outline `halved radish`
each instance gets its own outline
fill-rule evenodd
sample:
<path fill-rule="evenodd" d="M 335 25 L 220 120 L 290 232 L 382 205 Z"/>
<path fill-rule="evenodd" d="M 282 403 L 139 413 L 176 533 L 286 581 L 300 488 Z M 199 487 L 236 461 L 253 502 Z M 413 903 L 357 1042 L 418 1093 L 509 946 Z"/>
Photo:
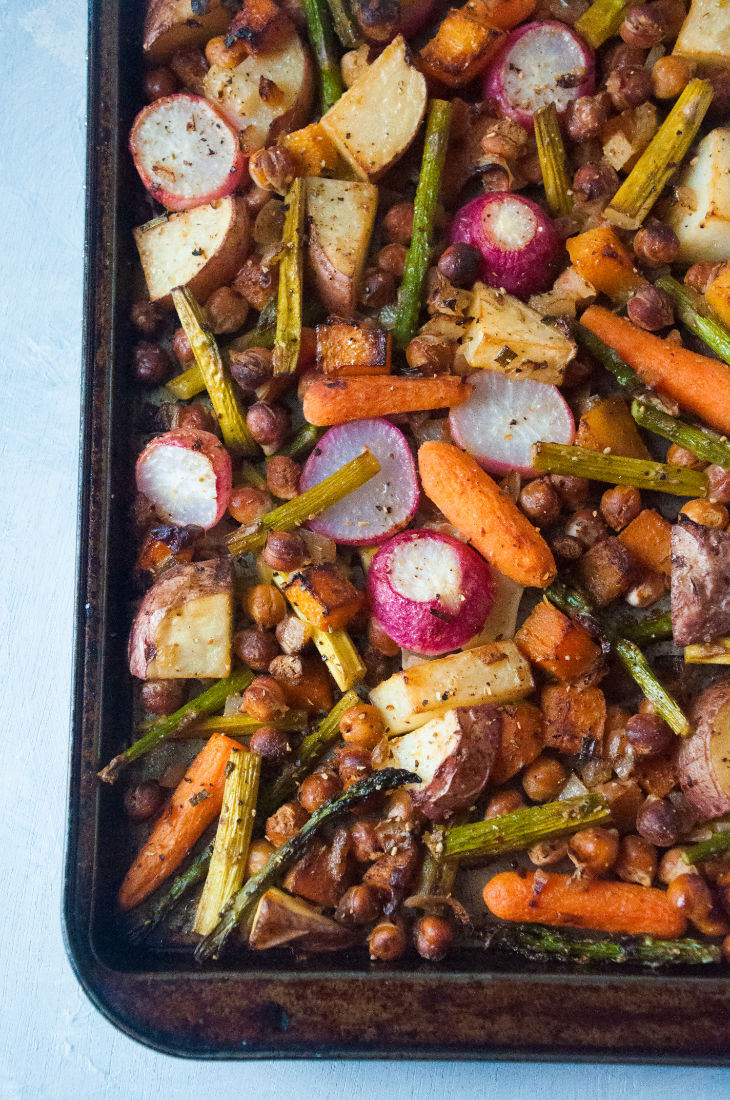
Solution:
<path fill-rule="evenodd" d="M 451 411 L 449 420 L 452 436 L 459 446 L 473 455 L 486 470 L 500 474 L 514 469 L 524 476 L 536 476 L 531 464 L 530 447 L 537 441 L 570 444 L 573 438 L 575 427 L 571 412 L 557 387 L 528 379 L 514 380 L 497 371 L 483 370 L 469 376 L 475 391 L 465 404 Z"/>
<path fill-rule="evenodd" d="M 400 533 L 381 546 L 373 558 L 368 573 L 368 588 L 373 616 L 389 636 L 402 647 L 427 656 L 441 655 L 462 646 L 482 629 L 494 602 L 496 590 L 490 567 L 479 554 L 459 540 L 432 530 L 421 529 Z"/>
<path fill-rule="evenodd" d="M 363 419 L 335 426 L 326 433 L 307 460 L 300 479 L 300 493 L 317 484 L 368 448 L 377 458 L 381 467 L 380 472 L 361 487 L 307 523 L 311 529 L 332 538 L 338 543 L 357 546 L 380 543 L 407 525 L 418 507 L 419 489 L 414 460 L 404 434 L 385 419 Z"/>
<path fill-rule="evenodd" d="M 593 50 L 566 24 L 556 21 L 539 21 L 520 26 L 510 33 L 487 71 L 484 83 L 484 99 L 495 99 L 501 110 L 528 130 L 532 130 L 534 112 L 540 107 L 554 103 L 559 114 L 564 113 L 571 101 L 578 97 L 592 94 L 595 84 L 595 60 Z"/>
<path fill-rule="evenodd" d="M 507 192 L 490 192 L 470 201 L 455 214 L 449 233 L 450 241 L 470 243 L 481 252 L 483 259 L 480 276 L 488 285 L 525 299 L 531 294 L 546 290 L 553 284 L 564 249 L 564 244 L 553 222 L 538 204 L 521 196 Z"/>
<path fill-rule="evenodd" d="M 169 210 L 179 211 L 203 205 L 231 194 L 241 182 L 246 166 L 246 158 L 241 150 L 235 130 L 213 105 L 201 96 L 185 93 L 180 93 L 161 98 L 142 109 L 136 117 L 130 135 L 130 150 L 143 183 L 153 196 Z"/>
<path fill-rule="evenodd" d="M 229 454 L 214 434 L 205 431 L 181 428 L 163 434 L 150 441 L 137 460 L 135 472 L 137 489 L 151 501 L 159 518 L 180 526 L 194 524 L 208 530 L 220 521 L 227 507 L 232 486 L 232 466 Z"/>

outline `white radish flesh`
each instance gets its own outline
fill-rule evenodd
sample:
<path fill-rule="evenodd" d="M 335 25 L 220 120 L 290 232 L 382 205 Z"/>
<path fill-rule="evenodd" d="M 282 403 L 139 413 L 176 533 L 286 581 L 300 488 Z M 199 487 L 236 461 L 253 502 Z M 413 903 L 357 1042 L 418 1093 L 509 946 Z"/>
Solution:
<path fill-rule="evenodd" d="M 419 490 L 414 461 L 403 433 L 384 418 L 353 421 L 331 428 L 322 438 L 306 462 L 300 480 L 300 493 L 321 482 L 368 448 L 380 463 L 381 471 L 360 488 L 310 521 L 308 527 L 345 545 L 364 545 L 380 543 L 407 525 L 418 507 Z"/>
<path fill-rule="evenodd" d="M 245 160 L 234 129 L 208 101 L 197 95 L 181 93 L 159 99 L 146 107 L 137 115 L 130 134 L 130 149 L 142 181 L 151 194 L 169 210 L 180 211 L 208 203 L 232 193 L 241 181 L 245 168 Z"/>
<path fill-rule="evenodd" d="M 457 444 L 473 455 L 486 470 L 498 474 L 516 470 L 524 476 L 536 476 L 531 464 L 530 447 L 536 442 L 572 443 L 575 427 L 571 412 L 557 387 L 530 380 L 513 380 L 497 371 L 483 370 L 469 376 L 474 391 L 466 403 L 452 411 L 449 418 L 452 435 Z"/>
<path fill-rule="evenodd" d="M 178 429 L 157 437 L 150 442 L 139 457 L 136 466 L 136 488 L 151 501 L 158 516 L 170 523 L 181 526 L 194 524 L 208 530 L 219 521 L 226 509 L 230 495 L 232 480 L 231 459 L 224 447 L 213 433 L 189 429 Z"/>

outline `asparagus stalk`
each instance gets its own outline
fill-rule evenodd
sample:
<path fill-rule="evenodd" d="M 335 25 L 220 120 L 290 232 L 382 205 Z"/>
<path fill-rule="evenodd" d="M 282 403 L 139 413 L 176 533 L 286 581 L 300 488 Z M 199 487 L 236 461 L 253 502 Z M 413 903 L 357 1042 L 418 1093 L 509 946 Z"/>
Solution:
<path fill-rule="evenodd" d="M 691 424 L 677 417 L 672 416 L 653 406 L 638 400 L 633 400 L 631 410 L 632 416 L 639 425 L 649 431 L 665 438 L 696 455 L 704 461 L 730 469 L 730 442 L 724 436 L 705 428 Z"/>
<path fill-rule="evenodd" d="M 725 362 L 730 365 L 730 332 L 709 306 L 702 295 L 691 287 L 679 282 L 670 276 L 664 276 L 657 279 L 655 284 L 669 294 L 673 298 L 679 319 L 692 333 L 701 339 Z"/>
<path fill-rule="evenodd" d="M 188 738 L 197 737 L 215 732 L 225 733 L 231 736 L 246 736 L 265 726 L 284 731 L 296 731 L 306 727 L 308 719 L 307 711 L 302 710 L 289 710 L 284 716 L 278 719 L 263 722 L 244 713 L 213 717 L 203 718 L 190 725 L 186 725 L 176 736 Z"/>
<path fill-rule="evenodd" d="M 333 32 L 328 11 L 323 7 L 322 0 L 303 0 L 303 6 L 307 22 L 309 37 L 319 70 L 322 112 L 324 113 L 343 95 L 344 87 L 339 62 L 337 58 Z"/>
<path fill-rule="evenodd" d="M 430 256 L 442 171 L 448 144 L 452 111 L 451 103 L 434 98 L 429 105 L 424 150 L 414 204 L 413 231 L 407 257 L 392 329 L 393 340 L 401 348 L 405 348 L 417 331 L 422 299 L 423 287 Z"/>
<path fill-rule="evenodd" d="M 590 793 L 579 797 L 525 808 L 491 819 L 451 827 L 445 830 L 443 844 L 443 859 L 448 860 L 479 859 L 527 849 L 541 841 L 567 835 L 588 826 L 606 823 L 610 818 L 610 810 L 605 800 L 598 795 Z"/>
<path fill-rule="evenodd" d="M 187 400 L 206 390 L 205 378 L 199 366 L 195 364 L 167 383 L 166 387 L 177 400 Z M 253 347 L 273 348 L 275 333 L 275 328 L 273 324 L 263 322 L 264 313 L 266 306 L 259 317 L 259 325 L 244 335 L 238 338 L 231 344 L 231 348 L 240 351 Z M 275 310 L 271 310 L 271 316 L 275 318 Z"/>
<path fill-rule="evenodd" d="M 593 48 L 598 48 L 609 38 L 617 34 L 623 19 L 628 0 L 596 0 L 580 17 L 575 24 L 576 29 Z"/>
<path fill-rule="evenodd" d="M 233 750 L 227 768 L 222 807 L 207 876 L 197 909 L 194 930 L 201 935 L 207 935 L 217 924 L 221 910 L 233 894 L 237 892 L 243 883 L 256 810 L 262 757 L 254 752 Z"/>
<path fill-rule="evenodd" d="M 694 844 L 683 851 L 682 858 L 689 865 L 694 865 L 714 858 L 730 850 L 730 828 L 716 833 L 706 840 Z"/>
<path fill-rule="evenodd" d="M 713 87 L 708 81 L 696 78 L 688 83 L 676 101 L 664 122 L 605 210 L 605 217 L 614 224 L 625 229 L 638 229 L 690 148 L 713 98 Z"/>
<path fill-rule="evenodd" d="M 579 345 L 586 350 L 595 358 L 614 376 L 619 384 L 631 392 L 638 394 L 645 392 L 645 386 L 637 373 L 611 348 L 580 323 L 574 326 L 574 336 Z"/>
<path fill-rule="evenodd" d="M 531 451 L 533 467 L 543 473 L 564 474 L 621 485 L 631 485 L 640 489 L 657 491 L 683 497 L 703 497 L 708 494 L 709 488 L 707 477 L 703 472 L 653 461 L 591 451 L 577 446 L 540 442 L 532 445 Z"/>
<path fill-rule="evenodd" d="M 298 460 L 311 451 L 321 438 L 325 430 L 310 424 L 305 424 L 297 433 L 292 440 L 277 453 L 293 459 Z"/>
<path fill-rule="evenodd" d="M 295 762 L 285 769 L 268 788 L 262 792 L 259 800 L 258 815 L 259 819 L 264 820 L 294 795 L 299 784 L 306 775 L 310 774 L 328 749 L 340 736 L 339 725 L 343 714 L 352 707 L 357 705 L 360 701 L 356 693 L 350 690 L 345 693 L 315 730 L 303 739 L 298 749 Z"/>
<path fill-rule="evenodd" d="M 326 0 L 335 33 L 343 47 L 348 50 L 356 48 L 362 44 L 362 39 L 357 24 L 353 18 L 349 3 L 345 0 Z"/>
<path fill-rule="evenodd" d="M 247 668 L 241 668 L 232 672 L 230 676 L 218 681 L 194 699 L 184 705 L 172 714 L 164 718 L 109 763 L 99 774 L 100 780 L 110 783 L 115 782 L 121 772 L 128 764 L 149 752 L 163 741 L 179 734 L 184 727 L 194 724 L 197 720 L 223 708 L 228 696 L 245 691 L 254 678 L 253 673 Z"/>
<path fill-rule="evenodd" d="M 690 645 L 684 648 L 684 661 L 688 664 L 707 664 L 726 665 L 730 664 L 730 637 L 719 637 L 709 642 Z"/>
<path fill-rule="evenodd" d="M 538 109 L 534 115 L 535 134 L 538 155 L 548 206 L 552 214 L 557 217 L 564 217 L 570 214 L 573 206 L 572 194 L 566 168 L 566 156 L 555 103 L 551 103 Z"/>
<path fill-rule="evenodd" d="M 273 353 L 273 364 L 274 374 L 292 374 L 296 369 L 301 343 L 303 276 L 303 242 L 306 201 L 306 183 L 301 177 L 293 181 L 286 198 L 286 212 L 283 233 L 283 249 L 279 267 L 279 277 L 276 331 Z M 316 5 L 318 0 L 307 0 L 307 5 Z"/>
<path fill-rule="evenodd" d="M 186 286 L 172 289 L 172 297 L 182 326 L 189 340 L 209 394 L 216 415 L 219 421 L 226 447 L 238 454 L 258 454 L 258 447 L 250 433 L 238 404 L 229 370 L 222 356 L 215 339 L 206 326 L 205 315 L 192 293 Z"/>
<path fill-rule="evenodd" d="M 129 936 L 132 943 L 139 944 L 172 912 L 187 893 L 206 877 L 213 851 L 213 840 L 194 859 L 185 871 L 176 876 L 164 892 L 136 922 L 130 929 Z"/>
<path fill-rule="evenodd" d="M 378 771 L 351 786 L 340 795 L 318 808 L 294 837 L 273 852 L 262 869 L 248 880 L 245 884 L 227 903 L 216 926 L 196 948 L 195 956 L 198 963 L 218 957 L 230 935 L 253 909 L 268 888 L 276 883 L 295 862 L 303 855 L 312 839 L 326 827 L 342 819 L 357 802 L 377 792 L 392 790 L 406 784 L 421 782 L 418 776 L 405 770 L 386 768 Z"/>
<path fill-rule="evenodd" d="M 486 945 L 511 950 L 536 961 L 551 960 L 569 961 L 582 963 L 597 962 L 630 963 L 656 967 L 666 965 L 709 964 L 721 962 L 721 952 L 719 946 L 692 939 L 662 940 L 650 936 L 622 937 L 618 939 L 604 939 L 538 925 L 517 924 L 499 929 L 487 939 Z"/>
<path fill-rule="evenodd" d="M 258 489 L 267 490 L 267 481 L 265 477 L 253 463 L 245 461 L 241 463 L 240 472 L 240 476 L 244 483 Z"/>
<path fill-rule="evenodd" d="M 613 632 L 638 644 L 649 644 L 654 642 L 667 640 L 672 638 L 672 628 L 671 611 L 665 610 L 647 615 L 641 618 L 624 616 L 614 618 L 611 625 Z"/>
<path fill-rule="evenodd" d="M 229 538 L 226 545 L 233 556 L 262 549 L 270 531 L 291 530 L 324 511 L 332 505 L 358 488 L 379 472 L 380 466 L 376 457 L 369 451 L 365 451 L 320 483 L 265 515 L 256 527 L 242 527 Z"/>

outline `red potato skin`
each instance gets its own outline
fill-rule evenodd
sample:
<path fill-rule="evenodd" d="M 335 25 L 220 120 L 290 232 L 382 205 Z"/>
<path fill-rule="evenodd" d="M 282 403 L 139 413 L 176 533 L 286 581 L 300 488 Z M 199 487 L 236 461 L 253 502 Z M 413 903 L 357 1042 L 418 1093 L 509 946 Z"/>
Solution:
<path fill-rule="evenodd" d="M 683 792 L 704 819 L 717 817 L 730 812 L 730 790 L 724 788 L 713 766 L 712 755 L 712 741 L 718 734 L 717 719 L 721 711 L 730 706 L 730 677 L 706 689 L 695 701 L 691 717 L 696 728 L 694 733 L 680 744 L 678 759 L 680 781 Z M 730 779 L 730 767 L 725 776 Z"/>
<path fill-rule="evenodd" d="M 130 133 L 129 148 L 142 183 L 152 196 L 170 211 L 181 211 L 204 205 L 231 194 L 244 183 L 248 165 L 248 158 L 240 148 L 236 131 L 215 106 L 201 96 L 185 93 L 177 93 L 163 97 L 144 107 L 136 117 Z M 162 106 L 174 101 L 188 100 L 191 106 L 201 106 L 216 116 L 218 120 L 229 132 L 233 141 L 235 152 L 231 167 L 220 187 L 193 197 L 184 198 L 177 196 L 173 192 L 160 188 L 144 166 L 144 160 L 139 141 L 139 134 L 144 121 Z"/>
<path fill-rule="evenodd" d="M 180 428 L 162 434 L 151 440 L 137 459 L 136 474 L 140 471 L 145 461 L 153 451 L 162 446 L 173 446 L 187 449 L 203 454 L 209 459 L 216 476 L 216 489 L 217 509 L 214 521 L 206 526 L 208 530 L 218 523 L 227 509 L 232 487 L 232 463 L 229 453 L 215 435 L 204 430 Z"/>
<path fill-rule="evenodd" d="M 458 745 L 448 758 L 438 767 L 431 781 L 425 788 L 419 787 L 411 791 L 412 802 L 433 822 L 443 822 L 454 812 L 472 805 L 486 787 L 499 751 L 501 740 L 502 720 L 499 708 L 491 703 L 478 706 L 456 708 L 461 734 Z"/>

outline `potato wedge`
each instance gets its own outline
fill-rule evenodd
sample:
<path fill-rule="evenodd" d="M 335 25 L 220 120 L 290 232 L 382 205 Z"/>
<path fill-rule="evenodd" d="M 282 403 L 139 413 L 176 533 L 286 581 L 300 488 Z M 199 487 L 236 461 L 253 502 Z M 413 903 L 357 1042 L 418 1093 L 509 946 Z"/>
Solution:
<path fill-rule="evenodd" d="M 730 812 L 730 679 L 726 679 L 713 685 L 702 693 L 695 702 L 692 715 L 696 728 L 693 735 L 682 742 L 679 750 L 678 765 L 681 786 L 685 795 L 705 819 L 716 817 Z"/>
<path fill-rule="evenodd" d="M 675 43 L 673 53 L 699 63 L 713 63 L 726 66 L 730 64 L 730 14 L 727 0 L 692 0 L 689 12 L 683 23 Z"/>
<path fill-rule="evenodd" d="M 230 560 L 214 559 L 208 561 L 177 565 L 167 571 L 145 595 L 131 629 L 128 650 L 130 672 L 139 679 L 224 678 L 230 674 L 233 603 L 233 577 Z"/>
<path fill-rule="evenodd" d="M 374 688 L 370 694 L 371 702 L 378 707 L 391 733 L 405 733 L 456 707 L 473 707 L 483 703 L 508 703 L 520 700 L 532 690 L 534 685 L 529 665 L 512 641 L 487 645 L 412 666 L 405 671 L 394 675 Z"/>
<path fill-rule="evenodd" d="M 248 57 L 233 69 L 214 65 L 209 70 L 204 80 L 205 97 L 212 101 L 238 130 L 243 151 L 250 153 L 262 147 L 279 135 L 303 125 L 307 120 L 313 98 L 313 76 L 310 58 L 298 35 L 294 34 L 281 45 L 272 51 Z"/>
<path fill-rule="evenodd" d="M 312 177 L 307 180 L 307 215 L 309 228 L 308 259 L 311 274 L 319 294 L 330 311 L 341 316 L 351 316 L 356 308 L 360 280 L 368 250 L 377 208 L 378 196 L 377 188 L 368 183 L 333 180 Z"/>
<path fill-rule="evenodd" d="M 290 945 L 309 952 L 323 952 L 341 950 L 351 946 L 354 941 L 354 936 L 351 930 L 323 915 L 313 906 L 299 898 L 295 898 L 279 889 L 272 887 L 263 895 L 256 909 L 249 937 L 249 946 L 255 950 L 263 950 Z"/>
<path fill-rule="evenodd" d="M 712 130 L 701 142 L 695 155 L 689 159 L 674 191 L 675 198 L 669 209 L 668 220 L 680 240 L 680 263 L 689 264 L 700 262 L 724 262 L 730 255 L 730 189 L 727 182 L 730 177 L 730 126 Z"/>
<path fill-rule="evenodd" d="M 249 249 L 250 225 L 247 208 L 243 198 L 232 196 L 190 210 L 154 219 L 133 231 L 151 300 L 172 307 L 171 290 L 177 286 L 187 285 L 198 300 L 204 302 L 214 290 L 230 282 L 243 263 Z"/>
<path fill-rule="evenodd" d="M 224 33 L 231 19 L 231 13 L 223 0 L 209 0 L 203 5 L 193 4 L 193 0 L 149 0 L 143 28 L 143 47 L 147 61 L 157 64 L 164 62 L 176 51 L 204 45 L 210 38 Z"/>
<path fill-rule="evenodd" d="M 399 34 L 322 118 L 321 125 L 358 178 L 364 180 L 379 178 L 404 154 L 416 136 L 425 112 L 427 94 L 425 77 L 413 65 L 405 40 Z"/>

